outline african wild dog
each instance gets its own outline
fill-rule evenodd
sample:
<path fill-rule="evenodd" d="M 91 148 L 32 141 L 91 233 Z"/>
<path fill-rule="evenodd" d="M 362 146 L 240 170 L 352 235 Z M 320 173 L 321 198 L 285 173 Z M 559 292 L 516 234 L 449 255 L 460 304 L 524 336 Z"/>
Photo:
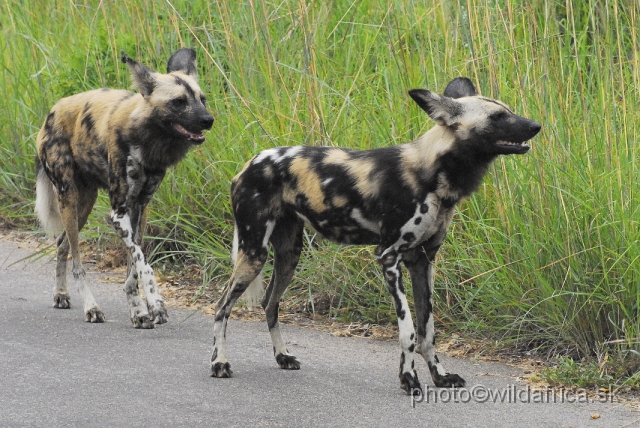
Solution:
<path fill-rule="evenodd" d="M 383 270 L 398 318 L 401 352 L 399 377 L 402 388 L 409 393 L 419 391 L 421 387 L 414 366 L 414 350 L 425 358 L 435 385 L 441 387 L 459 387 L 466 383 L 460 376 L 446 372 L 435 354 L 434 322 L 432 313 L 433 263 L 454 213 L 454 206 L 478 187 L 491 162 L 500 154 L 524 154 L 530 149 L 524 142 L 537 135 L 541 127 L 538 123 L 516 115 L 504 103 L 479 96 L 469 78 L 458 78 L 450 82 L 442 96 L 421 89 L 411 90 L 409 95 L 438 124 L 417 140 L 400 146 L 361 151 L 327 147 L 285 147 L 266 150 L 255 156 L 233 180 L 231 188 L 232 207 L 235 221 L 235 266 L 232 276 L 216 306 L 211 376 L 228 378 L 232 373 L 226 354 L 225 331 L 232 306 L 248 287 L 263 286 L 258 279 L 268 254 L 268 242 L 272 244 L 274 256 L 274 272 L 262 302 L 273 344 L 276 361 L 282 369 L 299 369 L 300 363 L 288 351 L 279 331 L 278 310 L 280 298 L 291 280 L 302 249 L 302 235 L 304 220 L 325 237 L 340 243 L 376 246 L 375 255 Z M 404 263 L 412 280 L 417 321 L 417 338 L 403 287 L 400 262 Z"/>
<path fill-rule="evenodd" d="M 52 109 L 37 137 L 36 182 L 36 211 L 43 226 L 50 231 L 63 230 L 57 241 L 57 262 L 54 292 L 54 308 L 70 308 L 70 300 L 66 282 L 67 258 L 70 248 L 73 261 L 73 275 L 84 300 L 85 321 L 96 323 L 103 322 L 105 317 L 86 282 L 78 248 L 78 235 L 93 208 L 100 187 L 108 189 L 111 207 L 110 222 L 128 249 L 128 277 L 125 284 L 131 320 L 136 328 L 151 328 L 169 319 L 151 267 L 147 263 L 140 247 L 146 224 L 147 205 L 164 177 L 167 169 L 182 159 L 190 147 L 205 142 L 203 132 L 211 128 L 214 120 L 205 107 L 206 100 L 197 82 L 196 56 L 193 49 L 184 48 L 175 52 L 168 61 L 167 74 L 157 73 L 130 58 L 123 51 L 120 59 L 130 67 L 133 82 L 139 93 L 122 90 L 99 89 L 61 99 Z M 146 299 L 139 295 L 138 287 L 143 288 Z"/>

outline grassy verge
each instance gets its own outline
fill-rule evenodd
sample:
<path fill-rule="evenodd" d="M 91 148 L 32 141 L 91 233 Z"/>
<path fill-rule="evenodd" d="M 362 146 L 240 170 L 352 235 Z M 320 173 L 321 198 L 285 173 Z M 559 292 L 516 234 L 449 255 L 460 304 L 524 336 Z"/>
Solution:
<path fill-rule="evenodd" d="M 202 83 L 217 121 L 206 142 L 169 174 L 151 205 L 151 223 L 160 233 L 156 260 L 180 255 L 194 258 L 205 270 L 204 282 L 215 288 L 228 277 L 231 224 L 228 195 L 229 180 L 253 154 L 268 147 L 305 144 L 367 149 L 410 141 L 433 125 L 405 94 L 409 88 L 424 87 L 441 92 L 452 76 L 467 75 L 479 84 L 483 94 L 503 100 L 519 112 L 544 124 L 530 155 L 501 159 L 493 166 L 480 191 L 460 207 L 437 264 L 437 311 L 441 327 L 491 337 L 506 345 L 581 358 L 614 355 L 624 369 L 615 375 L 637 385 L 640 332 L 640 218 L 638 184 L 640 153 L 640 6 L 634 1 L 475 1 L 433 2 L 361 0 L 338 2 L 194 1 L 54 2 L 5 0 L 0 7 L 2 54 L 0 88 L 0 218 L 6 223 L 32 226 L 34 138 L 50 106 L 60 97 L 96 87 L 130 87 L 127 70 L 117 60 L 120 49 L 160 70 L 173 50 L 184 45 L 197 48 Z M 379 321 L 393 320 L 391 304 L 369 248 L 337 247 L 310 234 L 305 236 L 313 251 L 305 251 L 293 286 L 301 295 L 328 294 L 338 297 L 331 316 Z M 84 236 L 98 237 L 109 230 L 103 221 L 107 205 L 103 195 Z"/>

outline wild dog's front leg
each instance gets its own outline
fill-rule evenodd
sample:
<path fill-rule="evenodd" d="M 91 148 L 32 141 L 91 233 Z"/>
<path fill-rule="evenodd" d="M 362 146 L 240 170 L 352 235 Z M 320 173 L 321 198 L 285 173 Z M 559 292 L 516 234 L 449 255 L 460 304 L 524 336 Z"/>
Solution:
<path fill-rule="evenodd" d="M 130 319 L 135 328 L 150 329 L 154 328 L 153 318 L 149 313 L 147 309 L 147 305 L 143 298 L 139 295 L 138 288 L 138 273 L 130 253 L 128 256 L 128 275 L 125 284 L 125 291 L 130 311 Z"/>
<path fill-rule="evenodd" d="M 379 247 L 376 253 L 381 254 L 378 258 L 379 263 L 381 264 L 388 288 L 392 296 L 398 319 L 399 335 L 401 350 L 400 368 L 399 375 L 401 386 L 408 394 L 417 393 L 422 394 L 422 389 L 416 372 L 414 368 L 415 332 L 411 316 L 402 281 L 402 274 L 400 266 L 401 257 L 394 248 L 389 248 L 383 251 Z"/>
<path fill-rule="evenodd" d="M 153 281 L 143 281 L 138 272 L 139 269 L 135 268 L 135 261 L 132 253 L 130 253 L 129 271 L 136 273 L 135 277 L 139 280 L 145 294 L 147 307 L 152 320 L 156 324 L 162 324 L 168 322 L 168 314 L 161 296 L 155 281 L 155 276 L 153 276 Z M 133 242 L 141 249 L 142 237 L 146 224 L 147 208 L 142 206 L 136 206 L 133 210 L 135 214 L 132 219 L 133 234 L 134 238 Z"/>
<path fill-rule="evenodd" d="M 447 373 L 443 366 L 439 361 L 435 351 L 435 334 L 433 312 L 433 284 L 434 279 L 433 264 L 439 245 L 425 252 L 422 248 L 417 248 L 406 254 L 403 260 L 411 276 L 416 311 L 417 333 L 417 352 L 421 354 L 427 363 L 434 383 L 437 387 L 464 387 L 465 381 L 459 375 Z"/>
<path fill-rule="evenodd" d="M 130 218 L 128 214 L 119 214 L 115 211 L 111 211 L 111 222 L 114 228 L 123 241 L 129 252 L 131 266 L 128 278 L 125 284 L 125 289 L 129 303 L 131 320 L 136 328 L 154 328 L 153 320 L 148 311 L 143 299 L 138 294 L 137 285 L 138 281 L 143 284 L 149 287 L 152 296 L 157 295 L 157 286 L 154 274 L 152 269 L 147 263 L 140 247 L 133 240 L 133 230 L 131 224 Z M 164 306 L 162 303 L 162 308 L 164 311 Z M 167 322 L 165 318 L 162 322 Z"/>

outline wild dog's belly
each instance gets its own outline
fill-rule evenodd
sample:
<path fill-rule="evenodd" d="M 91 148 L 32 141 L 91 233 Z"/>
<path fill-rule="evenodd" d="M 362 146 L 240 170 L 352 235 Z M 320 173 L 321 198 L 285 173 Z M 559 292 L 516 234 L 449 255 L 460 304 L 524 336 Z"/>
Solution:
<path fill-rule="evenodd" d="M 76 165 L 76 171 L 80 174 L 80 178 L 88 185 L 95 186 L 101 188 L 108 188 L 109 184 L 109 172 L 106 154 L 101 153 L 100 148 L 96 148 L 74 154 L 74 158 Z"/>
<path fill-rule="evenodd" d="M 305 212 L 297 208 L 296 213 L 319 233 L 326 238 L 338 243 L 362 245 L 378 245 L 383 241 L 391 239 L 396 241 L 392 246 L 400 252 L 416 246 L 436 236 L 442 240 L 451 221 L 454 209 L 441 207 L 441 201 L 435 193 L 430 193 L 425 200 L 417 204 L 414 213 L 403 223 L 399 230 L 385 231 L 396 236 L 385 236 L 386 239 L 382 240 L 382 220 L 368 217 L 362 208 L 356 207 L 343 210 L 338 214 L 332 211 L 325 213 Z"/>
<path fill-rule="evenodd" d="M 324 237 L 334 242 L 343 244 L 364 245 L 377 245 L 380 241 L 380 230 L 375 231 L 365 228 L 345 212 L 342 215 L 334 213 L 306 213 L 296 210 L 297 215 Z"/>

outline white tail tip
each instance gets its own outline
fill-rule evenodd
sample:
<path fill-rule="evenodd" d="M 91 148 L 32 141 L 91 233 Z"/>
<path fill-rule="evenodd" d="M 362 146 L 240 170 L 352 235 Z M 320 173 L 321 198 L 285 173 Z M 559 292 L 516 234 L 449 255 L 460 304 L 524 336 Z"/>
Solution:
<path fill-rule="evenodd" d="M 35 211 L 40 222 L 45 231 L 51 235 L 64 229 L 59 209 L 56 192 L 53 185 L 43 170 L 39 170 L 36 180 L 36 196 Z"/>
<path fill-rule="evenodd" d="M 264 294 L 264 285 L 263 283 L 264 275 L 262 270 L 250 284 L 248 288 L 244 292 L 241 299 L 247 307 L 253 307 L 260 306 L 262 298 Z M 231 258 L 234 265 L 236 263 L 239 245 L 239 240 L 237 227 L 234 223 L 234 235 L 232 253 Z"/>
<path fill-rule="evenodd" d="M 264 294 L 264 290 L 263 279 L 264 278 L 263 271 L 260 272 L 245 291 L 242 296 L 242 299 L 245 303 L 247 307 L 256 307 L 261 305 L 262 298 Z"/>

